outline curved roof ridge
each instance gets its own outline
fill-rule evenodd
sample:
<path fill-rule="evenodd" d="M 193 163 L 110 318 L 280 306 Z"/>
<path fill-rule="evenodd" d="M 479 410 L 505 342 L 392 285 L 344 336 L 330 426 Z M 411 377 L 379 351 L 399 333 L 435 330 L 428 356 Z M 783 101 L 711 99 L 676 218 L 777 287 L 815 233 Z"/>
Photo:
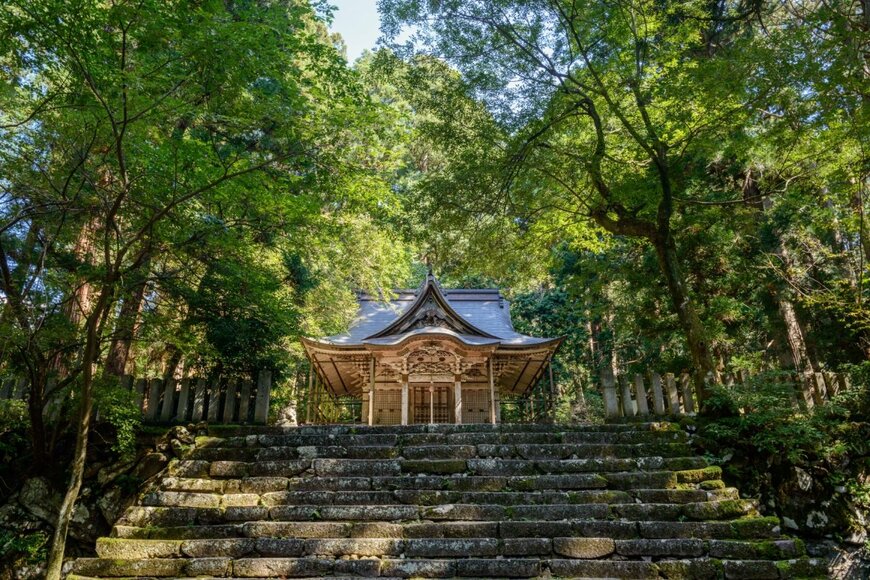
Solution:
<path fill-rule="evenodd" d="M 429 309 L 424 315 L 435 325 L 446 325 L 463 334 L 475 335 L 491 339 L 500 338 L 482 330 L 454 309 L 434 274 L 430 271 L 422 283 L 415 299 L 396 319 L 384 328 L 364 338 L 366 340 L 381 338 L 404 332 L 419 319 L 418 313 L 424 309 L 429 298 L 433 298 L 436 304 L 443 312 L 444 316 Z"/>

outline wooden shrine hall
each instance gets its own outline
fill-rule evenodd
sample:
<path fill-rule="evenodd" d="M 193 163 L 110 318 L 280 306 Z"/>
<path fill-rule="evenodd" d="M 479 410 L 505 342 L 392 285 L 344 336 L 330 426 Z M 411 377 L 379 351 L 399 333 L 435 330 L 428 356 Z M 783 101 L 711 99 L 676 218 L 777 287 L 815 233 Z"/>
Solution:
<path fill-rule="evenodd" d="M 302 338 L 303 344 L 313 370 L 312 377 L 334 398 L 349 397 L 361 399 L 361 421 L 370 425 L 387 425 L 425 423 L 499 423 L 501 397 L 526 395 L 549 369 L 550 361 L 563 339 L 530 337 L 516 332 L 511 321 L 508 303 L 497 289 L 443 289 L 431 271 L 418 289 L 396 291 L 394 299 L 386 302 L 365 294 L 359 295 L 359 312 L 347 333 L 320 339 Z"/>

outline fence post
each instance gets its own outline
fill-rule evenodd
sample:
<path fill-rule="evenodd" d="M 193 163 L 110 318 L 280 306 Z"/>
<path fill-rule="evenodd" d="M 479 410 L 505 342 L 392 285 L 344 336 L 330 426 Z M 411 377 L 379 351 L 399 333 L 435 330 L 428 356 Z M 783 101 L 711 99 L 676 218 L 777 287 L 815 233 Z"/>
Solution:
<path fill-rule="evenodd" d="M 843 373 L 837 373 L 836 377 L 838 386 L 837 392 L 840 392 L 849 390 L 851 386 L 850 384 L 850 380 L 849 376 Z"/>
<path fill-rule="evenodd" d="M 206 388 L 206 380 L 200 377 L 196 382 L 193 406 L 191 417 L 191 421 L 198 422 L 202 420 L 205 408 Z"/>
<path fill-rule="evenodd" d="M 165 381 L 163 400 L 163 405 L 161 411 L 160 418 L 161 422 L 169 422 L 175 415 L 175 403 L 176 381 L 174 378 L 170 378 Z"/>
<path fill-rule="evenodd" d="M 661 376 L 655 372 L 649 372 L 649 378 L 652 388 L 653 408 L 655 415 L 662 416 L 666 414 L 664 394 L 663 392 Z"/>
<path fill-rule="evenodd" d="M 267 423 L 269 406 L 271 383 L 271 371 L 267 370 L 261 370 L 258 375 L 256 399 L 254 413 L 254 422 L 263 424 Z"/>
<path fill-rule="evenodd" d="M 207 417 L 207 421 L 210 423 L 215 423 L 218 421 L 218 417 L 220 406 L 221 389 L 220 384 L 220 378 L 216 377 L 211 381 L 211 385 L 209 391 Z"/>
<path fill-rule="evenodd" d="M 615 418 L 619 416 L 619 410 L 614 378 L 612 371 L 609 367 L 605 367 L 601 372 L 600 377 L 605 405 L 605 416 L 609 419 Z"/>
<path fill-rule="evenodd" d="M 228 423 L 232 423 L 235 412 L 236 402 L 237 386 L 238 382 L 236 377 L 228 378 L 225 394 L 222 422 L 226 424 Z"/>
<path fill-rule="evenodd" d="M 636 415 L 636 405 L 632 398 L 631 385 L 624 374 L 619 376 L 619 382 L 621 387 L 623 412 L 626 417 L 632 417 Z"/>
<path fill-rule="evenodd" d="M 252 383 L 251 379 L 247 378 L 243 380 L 241 390 L 239 405 L 239 422 L 244 423 L 248 422 Z"/>
<path fill-rule="evenodd" d="M 153 379 L 148 382 L 148 399 L 146 413 L 145 417 L 146 421 L 153 422 L 158 418 L 158 411 L 163 380 L 159 379 Z"/>
<path fill-rule="evenodd" d="M 693 414 L 695 411 L 695 407 L 693 394 L 694 386 L 692 383 L 692 379 L 690 375 L 683 373 L 680 378 L 681 388 L 683 399 L 683 403 L 686 414 Z"/>
<path fill-rule="evenodd" d="M 643 376 L 637 373 L 634 380 L 638 415 L 648 416 L 649 412 L 648 399 Z"/>
<path fill-rule="evenodd" d="M 669 414 L 678 415 L 682 414 L 680 406 L 679 398 L 674 375 L 668 372 L 665 376 L 666 387 L 668 396 L 669 408 Z"/>
<path fill-rule="evenodd" d="M 190 386 L 191 378 L 183 378 L 180 383 L 180 388 L 176 414 L 175 417 L 175 421 L 183 422 L 187 420 L 187 412 L 190 396 Z"/>

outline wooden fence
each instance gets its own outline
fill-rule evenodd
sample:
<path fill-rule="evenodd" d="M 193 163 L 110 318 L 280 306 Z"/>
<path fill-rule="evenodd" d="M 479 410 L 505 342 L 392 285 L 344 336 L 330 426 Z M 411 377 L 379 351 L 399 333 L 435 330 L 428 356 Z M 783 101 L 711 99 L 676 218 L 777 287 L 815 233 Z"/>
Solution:
<path fill-rule="evenodd" d="M 238 424 L 265 424 L 268 418 L 271 384 L 271 371 L 263 370 L 258 373 L 255 384 L 253 379 L 221 378 L 210 379 L 193 377 L 176 380 L 137 378 L 127 375 L 120 378 L 122 387 L 133 392 L 135 401 L 143 414 L 143 422 L 149 424 L 173 424 L 204 421 L 211 423 Z M 29 388 L 27 380 L 10 378 L 0 382 L 0 399 L 26 400 Z M 56 406 L 50 403 L 47 408 L 49 418 L 54 414 Z"/>
<path fill-rule="evenodd" d="M 609 420 L 625 417 L 692 415 L 699 409 L 699 397 L 692 377 L 685 373 L 678 376 L 668 373 L 663 376 L 657 373 L 637 374 L 632 378 L 622 373 L 616 381 L 611 370 L 607 369 L 600 376 L 605 408 L 605 418 Z M 841 373 L 818 372 L 809 374 L 794 374 L 770 379 L 793 387 L 789 391 L 794 407 L 809 408 L 823 404 L 839 392 L 849 387 L 849 378 Z M 737 373 L 721 374 L 717 382 L 727 387 L 739 383 L 748 383 L 752 376 L 742 371 Z M 710 377 L 709 382 L 713 384 L 714 378 Z"/>

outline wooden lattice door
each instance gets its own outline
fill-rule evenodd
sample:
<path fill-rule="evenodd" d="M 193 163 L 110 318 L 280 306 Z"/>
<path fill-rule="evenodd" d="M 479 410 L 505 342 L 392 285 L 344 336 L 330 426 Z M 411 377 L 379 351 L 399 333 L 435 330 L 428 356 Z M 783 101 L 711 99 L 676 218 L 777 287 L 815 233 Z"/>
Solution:
<path fill-rule="evenodd" d="M 447 384 L 433 384 L 430 398 L 430 385 L 423 384 L 414 386 L 412 390 L 412 417 L 414 423 L 427 423 L 431 421 L 437 423 L 453 423 L 453 401 L 451 385 Z"/>

